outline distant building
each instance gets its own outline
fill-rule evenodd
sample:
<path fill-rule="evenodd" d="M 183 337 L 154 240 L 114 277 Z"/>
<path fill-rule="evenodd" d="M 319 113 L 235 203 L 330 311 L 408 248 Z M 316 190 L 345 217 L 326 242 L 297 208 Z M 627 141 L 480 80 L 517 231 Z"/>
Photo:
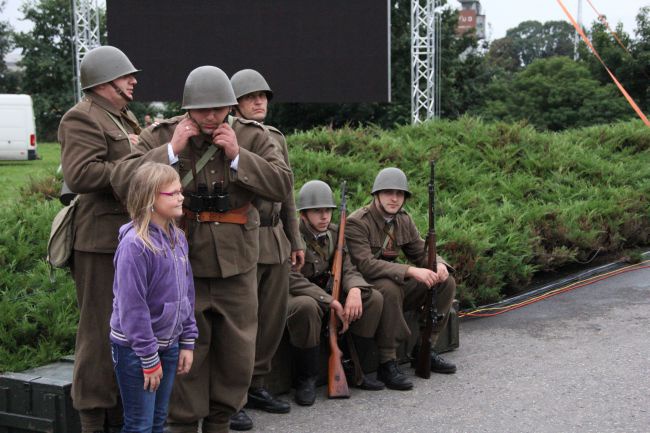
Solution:
<path fill-rule="evenodd" d="M 455 32 L 460 35 L 474 29 L 478 39 L 484 39 L 486 36 L 486 24 L 485 15 L 482 14 L 480 1 L 476 0 L 458 0 L 461 4 L 461 11 L 460 11 L 458 24 Z"/>

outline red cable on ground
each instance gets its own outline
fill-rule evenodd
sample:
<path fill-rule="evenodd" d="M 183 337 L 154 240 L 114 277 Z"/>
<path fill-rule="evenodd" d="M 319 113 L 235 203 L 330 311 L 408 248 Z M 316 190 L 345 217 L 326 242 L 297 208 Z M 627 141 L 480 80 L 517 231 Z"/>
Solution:
<path fill-rule="evenodd" d="M 642 269 L 650 268 L 650 265 L 646 265 L 629 268 L 627 268 L 612 272 L 606 275 L 594 278 L 588 282 L 578 283 L 573 283 L 563 288 L 557 289 L 529 300 L 510 306 L 504 307 L 498 311 L 491 313 L 487 313 L 459 312 L 458 316 L 461 318 L 464 317 L 492 317 L 530 305 L 560 294 L 564 293 L 602 281 L 625 273 Z"/>

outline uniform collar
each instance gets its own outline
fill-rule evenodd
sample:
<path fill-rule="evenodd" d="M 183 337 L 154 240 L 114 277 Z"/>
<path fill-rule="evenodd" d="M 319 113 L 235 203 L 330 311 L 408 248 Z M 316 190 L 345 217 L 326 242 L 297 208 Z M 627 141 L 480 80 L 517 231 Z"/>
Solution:
<path fill-rule="evenodd" d="M 201 149 L 212 144 L 205 134 L 201 133 L 199 135 L 191 137 L 190 140 L 194 147 L 198 149 Z M 189 118 L 189 112 L 186 112 L 183 117 L 184 118 Z"/>
<path fill-rule="evenodd" d="M 300 220 L 300 229 L 301 233 L 305 238 L 309 239 L 318 240 L 324 237 L 326 237 L 329 230 L 329 225 L 327 231 L 320 233 L 314 233 L 310 228 L 307 223 L 306 224 L 302 218 Z"/>
<path fill-rule="evenodd" d="M 107 99 L 91 91 L 84 93 L 84 98 L 85 98 L 95 103 L 105 110 L 114 115 L 118 117 L 123 116 L 121 115 L 127 111 L 127 106 L 124 107 L 124 112 L 121 111 L 116 107 Z"/>
<path fill-rule="evenodd" d="M 386 218 L 383 214 L 377 207 L 375 203 L 373 197 L 373 202 L 369 206 L 369 212 L 373 220 L 374 220 L 378 227 L 383 228 L 387 224 L 392 223 L 396 223 L 398 214 L 401 210 L 397 214 L 390 217 L 391 218 Z"/>

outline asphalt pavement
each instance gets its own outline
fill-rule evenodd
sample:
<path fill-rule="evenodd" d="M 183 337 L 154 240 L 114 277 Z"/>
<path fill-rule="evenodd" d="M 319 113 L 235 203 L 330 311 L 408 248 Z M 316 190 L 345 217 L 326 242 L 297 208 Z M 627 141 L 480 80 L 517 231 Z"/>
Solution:
<path fill-rule="evenodd" d="M 318 388 L 319 397 L 313 407 L 301 407 L 292 402 L 291 414 L 275 415 L 252 410 L 248 411 L 255 423 L 254 432 L 310 433 L 447 432 L 650 432 L 650 269 L 643 269 L 614 277 L 499 316 L 461 321 L 459 349 L 443 356 L 459 366 L 455 375 L 432 375 L 429 381 L 414 377 L 415 389 L 405 392 L 388 390 L 371 392 L 353 389 L 351 399 L 327 400 L 325 387 Z M 404 365 L 403 370 L 413 376 L 413 370 Z M 287 394 L 282 398 L 291 399 L 293 395 Z"/>

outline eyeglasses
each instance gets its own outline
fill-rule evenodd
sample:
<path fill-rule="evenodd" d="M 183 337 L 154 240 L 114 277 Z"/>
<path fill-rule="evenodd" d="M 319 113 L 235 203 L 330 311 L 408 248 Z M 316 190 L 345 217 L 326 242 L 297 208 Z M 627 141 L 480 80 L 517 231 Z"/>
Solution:
<path fill-rule="evenodd" d="M 183 197 L 183 191 L 181 190 L 176 190 L 178 191 L 166 192 L 162 192 L 161 190 L 160 194 L 163 195 L 174 198 L 174 199 L 178 199 Z"/>

